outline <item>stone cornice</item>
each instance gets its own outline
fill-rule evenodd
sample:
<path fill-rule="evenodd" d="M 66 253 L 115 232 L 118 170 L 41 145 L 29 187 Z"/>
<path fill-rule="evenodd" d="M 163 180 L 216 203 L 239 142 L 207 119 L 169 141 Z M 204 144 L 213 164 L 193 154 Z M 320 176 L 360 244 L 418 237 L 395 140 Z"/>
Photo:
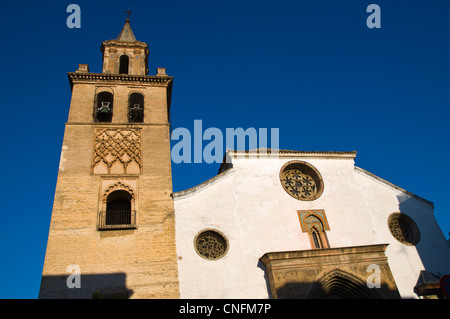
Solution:
<path fill-rule="evenodd" d="M 386 249 L 389 244 L 388 243 L 377 244 L 361 246 L 355 246 L 321 249 L 314 249 L 298 251 L 282 251 L 265 253 L 259 260 L 264 264 L 267 274 L 276 273 L 280 273 L 291 270 L 298 271 L 312 269 L 316 269 L 320 267 L 325 267 L 329 269 L 336 269 L 340 266 L 348 265 L 375 264 L 387 264 L 387 258 L 385 254 Z"/>
<path fill-rule="evenodd" d="M 334 158 L 338 157 L 345 158 L 355 158 L 357 153 L 356 151 L 305 151 L 285 150 L 279 149 L 261 148 L 250 150 L 238 150 L 226 149 L 229 156 L 234 158 L 245 157 L 262 157 L 266 156 L 268 157 L 272 156 L 277 157 L 289 157 L 293 156 L 312 157 L 329 157 Z"/>
<path fill-rule="evenodd" d="M 173 81 L 173 77 L 167 76 L 152 76 L 120 74 L 93 73 L 69 72 L 68 77 L 72 89 L 74 83 L 78 82 L 79 83 L 87 82 L 91 83 L 93 82 L 106 83 L 129 84 L 149 84 L 167 86 L 171 86 Z"/>
<path fill-rule="evenodd" d="M 103 51 L 105 46 L 109 46 L 126 47 L 135 47 L 148 48 L 148 44 L 144 42 L 138 41 L 131 42 L 127 42 L 115 40 L 109 40 L 107 41 L 103 41 L 102 44 L 101 49 L 103 53 Z"/>

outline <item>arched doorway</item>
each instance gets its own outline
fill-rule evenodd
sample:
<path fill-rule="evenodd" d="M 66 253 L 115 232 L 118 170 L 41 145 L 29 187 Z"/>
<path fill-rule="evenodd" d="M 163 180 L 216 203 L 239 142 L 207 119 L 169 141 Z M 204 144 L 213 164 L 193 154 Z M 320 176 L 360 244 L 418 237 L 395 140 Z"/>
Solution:
<path fill-rule="evenodd" d="M 366 283 L 354 276 L 340 270 L 336 269 L 325 275 L 317 282 L 313 285 L 308 294 L 307 299 L 379 299 L 380 297 L 372 290 L 367 287 Z"/>

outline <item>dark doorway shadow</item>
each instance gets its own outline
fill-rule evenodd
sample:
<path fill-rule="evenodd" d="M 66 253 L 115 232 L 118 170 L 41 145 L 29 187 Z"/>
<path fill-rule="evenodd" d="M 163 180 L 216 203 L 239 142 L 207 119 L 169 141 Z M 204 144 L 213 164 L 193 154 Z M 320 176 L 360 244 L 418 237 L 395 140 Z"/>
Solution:
<path fill-rule="evenodd" d="M 39 299 L 127 299 L 131 297 L 133 293 L 133 290 L 126 288 L 126 273 L 111 273 L 109 274 L 80 274 L 78 279 L 73 276 L 75 275 L 43 276 L 41 282 L 41 287 L 39 295 Z"/>

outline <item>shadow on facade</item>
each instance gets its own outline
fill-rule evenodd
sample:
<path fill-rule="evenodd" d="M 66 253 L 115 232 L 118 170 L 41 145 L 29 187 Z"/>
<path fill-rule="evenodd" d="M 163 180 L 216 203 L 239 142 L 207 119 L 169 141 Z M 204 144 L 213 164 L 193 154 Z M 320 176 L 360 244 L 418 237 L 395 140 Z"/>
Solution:
<path fill-rule="evenodd" d="M 283 286 L 276 288 L 275 292 L 271 294 L 269 279 L 266 275 L 265 277 L 271 299 L 275 295 L 277 299 L 345 299 L 350 300 L 373 299 L 399 299 L 400 297 L 397 289 L 392 289 L 385 284 L 382 284 L 378 287 L 369 288 L 366 283 L 352 281 L 338 275 L 336 275 L 324 281 L 325 280 L 319 280 L 311 282 L 286 282 Z"/>
<path fill-rule="evenodd" d="M 399 212 L 406 215 L 414 221 L 418 229 L 417 243 L 413 243 L 416 249 L 426 270 L 434 272 L 450 271 L 450 260 L 449 256 L 450 250 L 449 244 L 446 239 L 442 231 L 433 214 L 433 203 L 432 203 L 420 198 L 416 200 L 407 196 L 397 196 L 399 203 Z M 417 206 L 417 201 L 421 201 L 425 207 L 429 206 L 430 214 L 424 214 L 424 210 Z M 411 239 L 409 234 L 405 234 L 406 240 Z M 410 248 L 405 245 L 405 249 Z"/>
<path fill-rule="evenodd" d="M 79 278 L 80 288 L 73 287 L 77 280 L 69 274 L 68 275 L 50 276 L 43 276 L 41 282 L 41 287 L 39 295 L 39 299 L 127 299 L 131 297 L 133 293 L 133 290 L 126 288 L 126 273 L 112 273 L 110 274 L 81 274 Z M 69 288 L 70 285 L 74 288 Z"/>
<path fill-rule="evenodd" d="M 401 224 L 402 235 L 399 239 L 406 242 L 397 253 L 406 255 L 408 249 L 415 248 L 425 269 L 420 274 L 414 290 L 415 293 L 424 298 L 432 296 L 440 297 L 439 280 L 441 276 L 450 273 L 450 244 L 446 239 L 442 230 L 434 217 L 434 204 L 413 194 L 412 197 L 404 195 L 397 196 L 399 204 L 399 214 L 407 216 L 400 220 Z M 393 212 L 392 216 L 397 213 Z"/>

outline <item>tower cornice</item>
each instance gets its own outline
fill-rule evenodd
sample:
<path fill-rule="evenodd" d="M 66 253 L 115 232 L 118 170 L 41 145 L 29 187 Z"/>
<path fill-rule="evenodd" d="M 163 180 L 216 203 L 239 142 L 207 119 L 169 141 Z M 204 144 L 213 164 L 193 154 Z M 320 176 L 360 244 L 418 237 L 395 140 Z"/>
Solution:
<path fill-rule="evenodd" d="M 103 41 L 101 46 L 101 50 L 103 53 L 105 46 L 116 47 L 124 47 L 129 48 L 136 47 L 140 47 L 148 50 L 148 44 L 144 42 L 138 41 L 133 42 L 129 42 L 119 41 L 114 39 L 112 40 Z"/>
<path fill-rule="evenodd" d="M 116 74 L 100 73 L 91 73 L 73 72 L 69 72 L 68 76 L 71 88 L 73 87 L 73 84 L 77 82 L 82 83 L 89 83 L 96 82 L 103 83 L 130 84 L 130 83 L 137 84 L 148 84 L 166 86 L 171 86 L 173 81 L 173 77 L 165 75 L 162 76 L 158 75 L 153 76 L 143 75 Z"/>

